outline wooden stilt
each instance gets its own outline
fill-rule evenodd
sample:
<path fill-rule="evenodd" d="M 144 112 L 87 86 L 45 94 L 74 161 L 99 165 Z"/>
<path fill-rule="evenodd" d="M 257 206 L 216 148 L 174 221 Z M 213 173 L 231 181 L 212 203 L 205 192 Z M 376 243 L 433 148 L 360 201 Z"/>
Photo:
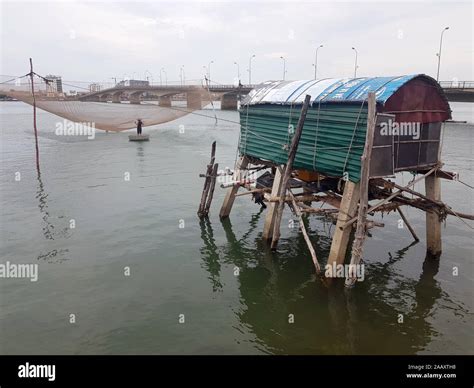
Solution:
<path fill-rule="evenodd" d="M 209 212 L 213 197 L 215 186 L 218 168 L 218 163 L 217 163 L 215 164 L 214 164 L 210 179 L 210 185 L 208 193 L 208 196 L 206 204 L 204 211 L 204 213 L 206 216 Z"/>
<path fill-rule="evenodd" d="M 214 141 L 211 148 L 211 160 L 207 167 L 205 178 L 204 186 L 199 207 L 197 214 L 201 218 L 207 215 L 206 210 L 205 212 L 207 197 L 208 199 L 208 194 L 211 184 L 211 177 L 213 169 L 215 158 L 216 146 L 216 142 Z"/>
<path fill-rule="evenodd" d="M 222 219 L 228 217 L 232 209 L 233 204 L 235 199 L 235 195 L 236 195 L 240 185 L 235 185 L 230 187 L 227 192 L 223 203 L 220 212 L 220 218 Z M 242 180 L 243 171 L 248 167 L 249 161 L 247 157 L 241 156 L 238 161 L 234 171 L 235 180 L 238 181 Z"/>
<path fill-rule="evenodd" d="M 410 223 L 409 222 L 405 215 L 402 211 L 400 207 L 397 207 L 397 210 L 401 217 L 404 223 L 405 224 L 412 235 L 415 241 L 419 241 L 419 239 Z"/>
<path fill-rule="evenodd" d="M 278 204 L 275 216 L 271 248 L 275 249 L 280 236 L 280 226 L 285 203 L 284 198 L 285 198 L 289 182 L 293 168 L 293 164 L 302 132 L 311 96 L 310 95 L 306 95 L 301 112 L 289 151 L 288 158 L 282 178 L 279 194 L 280 200 Z"/>
<path fill-rule="evenodd" d="M 386 203 L 403 193 L 403 190 L 398 190 L 389 196 L 385 198 L 379 202 L 368 209 L 367 213 L 370 213 L 374 211 Z M 439 167 L 440 166 L 435 166 L 425 174 L 415 179 L 405 186 L 405 188 L 412 186 L 413 186 L 418 182 L 424 179 L 425 179 L 436 171 Z M 356 216 L 347 221 L 343 226 L 343 228 L 346 228 L 353 224 L 357 220 L 357 216 Z"/>
<path fill-rule="evenodd" d="M 303 187 L 303 191 L 304 195 L 308 195 L 308 196 L 312 195 L 312 191 L 306 187 Z M 304 201 L 304 204 L 308 206 L 311 206 L 312 201 L 310 200 L 306 200 L 308 201 Z"/>
<path fill-rule="evenodd" d="M 374 92 L 370 92 L 368 95 L 368 112 L 366 138 L 364 149 L 361 159 L 360 195 L 358 213 L 356 233 L 352 249 L 351 265 L 358 265 L 362 258 L 363 250 L 363 246 L 367 232 L 367 227 L 368 193 L 370 166 L 376 120 L 376 101 Z M 355 274 L 350 273 L 346 279 L 346 286 L 351 287 L 356 282 Z"/>
<path fill-rule="evenodd" d="M 429 257 L 438 258 L 441 254 L 442 250 L 441 233 L 441 222 L 438 213 L 434 211 L 426 210 L 426 224 L 427 254 Z M 441 188 L 440 179 L 433 175 L 431 175 L 425 178 L 425 184 L 426 196 L 430 199 L 436 201 L 440 201 L 441 197 Z"/>
<path fill-rule="evenodd" d="M 271 240 L 273 235 L 273 228 L 277 207 L 277 203 L 273 202 L 270 202 L 267 207 L 267 212 L 264 225 L 263 234 L 263 238 L 267 240 Z M 281 172 L 281 168 L 277 168 L 274 177 L 271 194 L 271 197 L 277 197 L 279 193 L 281 182 L 282 175 Z"/>
<path fill-rule="evenodd" d="M 344 224 L 353 217 L 357 209 L 360 194 L 359 183 L 355 183 L 348 180 L 345 185 L 342 199 L 335 230 L 332 240 L 331 247 L 327 264 L 331 266 L 344 263 L 348 243 L 351 231 L 351 228 L 343 228 Z"/>

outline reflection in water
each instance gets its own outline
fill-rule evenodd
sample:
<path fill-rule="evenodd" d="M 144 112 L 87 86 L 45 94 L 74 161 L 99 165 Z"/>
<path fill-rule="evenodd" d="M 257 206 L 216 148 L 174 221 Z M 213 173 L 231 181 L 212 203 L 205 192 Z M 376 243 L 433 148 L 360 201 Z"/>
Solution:
<path fill-rule="evenodd" d="M 37 174 L 38 185 L 36 193 L 36 197 L 38 200 L 38 206 L 42 215 L 43 225 L 42 229 L 44 235 L 47 240 L 55 240 L 56 236 L 67 237 L 70 229 L 66 227 L 61 231 L 56 231 L 51 219 L 47 201 L 48 195 L 45 190 L 40 171 L 38 169 Z M 69 251 L 68 249 L 54 249 L 44 254 L 40 254 L 37 258 L 37 260 L 57 263 L 67 260 L 66 255 Z"/>
<path fill-rule="evenodd" d="M 211 282 L 212 288 L 214 292 L 222 290 L 222 284 L 220 280 L 220 274 L 221 266 L 219 260 L 218 248 L 215 244 L 214 236 L 212 226 L 208 218 L 200 219 L 201 235 L 202 240 L 204 241 L 204 245 L 201 249 L 201 255 L 207 259 L 203 263 L 204 267 L 209 274 L 208 278 Z"/>
<path fill-rule="evenodd" d="M 43 225 L 43 233 L 46 239 L 54 240 L 53 235 L 54 226 L 49 220 L 49 213 L 48 209 L 47 200 L 48 194 L 45 192 L 43 183 L 41 177 L 41 173 L 38 171 L 37 175 L 38 185 L 36 196 L 39 202 L 39 209 L 42 214 L 42 218 L 44 222 Z"/>
<path fill-rule="evenodd" d="M 139 157 L 139 161 L 142 162 L 144 161 L 144 149 L 143 144 L 142 146 L 141 144 L 137 146 L 137 156 Z"/>
<path fill-rule="evenodd" d="M 438 270 L 439 262 L 427 258 L 423 264 L 423 271 L 418 281 L 402 276 L 397 270 L 397 265 L 411 248 L 412 244 L 392 254 L 388 253 L 388 262 L 381 261 L 366 264 L 366 280 L 353 289 L 348 290 L 343 287 L 343 282 L 328 288 L 313 274 L 312 262 L 308 258 L 307 247 L 301 234 L 279 241 L 279 253 L 273 253 L 255 230 L 259 225 L 260 212 L 251 217 L 248 231 L 239 239 L 234 233 L 230 219 L 225 219 L 222 223 L 227 242 L 224 246 L 216 246 L 212 227 L 209 220 L 201 221 L 201 234 L 204 244 L 201 253 L 204 267 L 208 273 L 214 291 L 223 290 L 219 277 L 222 265 L 233 265 L 240 268 L 239 287 L 242 308 L 236 312 L 242 331 L 249 331 L 258 338 L 251 344 L 263 352 L 282 354 L 414 354 L 425 348 L 437 334 L 430 321 L 434 308 L 441 301 L 450 303 L 460 314 L 467 314 L 466 309 L 450 301 L 448 295 L 442 292 L 439 284 L 434 278 Z M 330 237 L 315 231 L 310 235 L 319 257 L 327 257 L 330 246 Z M 289 322 L 290 313 L 294 318 L 294 323 Z"/>

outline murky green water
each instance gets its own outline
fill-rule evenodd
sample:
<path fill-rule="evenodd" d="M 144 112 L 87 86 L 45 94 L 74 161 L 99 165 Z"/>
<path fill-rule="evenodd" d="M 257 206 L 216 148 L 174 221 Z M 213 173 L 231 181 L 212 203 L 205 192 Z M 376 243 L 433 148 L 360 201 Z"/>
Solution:
<path fill-rule="evenodd" d="M 356 354 L 473 353 L 473 231 L 455 217 L 448 218 L 443 233 L 443 255 L 439 261 L 425 260 L 424 215 L 412 208 L 405 211 L 423 241 L 414 245 L 407 229 L 398 230 L 396 214 L 384 216 L 385 228 L 373 230 L 365 248 L 366 280 L 348 293 L 342 289 L 327 290 L 314 276 L 312 263 L 302 236 L 296 229 L 283 228 L 278 253 L 272 253 L 261 240 L 265 213 L 245 196 L 237 199 L 230 219 L 222 223 L 217 216 L 225 191 L 217 188 L 209 221 L 200 222 L 196 215 L 203 182 L 199 177 L 208 162 L 211 141 L 217 140 L 217 159 L 221 168 L 234 165 L 239 126 L 194 115 L 150 129 L 151 141 L 144 144 L 128 143 L 127 133 L 99 133 L 94 140 L 53 135 L 57 117 L 40 111 L 41 178 L 35 173 L 31 107 L 21 103 L 5 102 L 0 104 L 1 146 L 1 231 L 0 263 L 39 263 L 39 280 L 0 279 L 0 354 L 296 354 Z M 447 125 L 444 141 L 445 169 L 460 172 L 461 179 L 473 185 L 473 125 Z M 473 191 L 459 183 L 443 181 L 443 200 L 460 211 L 473 213 Z M 326 260 L 334 226 L 313 215 L 307 224 L 319 258 Z M 453 104 L 456 120 L 472 116 L 471 104 Z M 238 121 L 236 112 L 217 111 L 219 118 Z M 453 266 L 459 267 L 459 276 L 453 276 Z M 15 172 L 21 172 L 21 181 L 15 181 Z M 124 267 L 130 267 L 130 276 L 124 276 Z M 289 313 L 294 315 L 295 323 L 288 323 Z M 75 314 L 76 323 L 70 324 L 70 314 Z M 400 180 L 407 182 L 411 177 L 406 173 Z M 70 229 L 70 220 L 74 219 L 77 227 Z M 130 172 L 130 181 L 123 180 L 126 172 Z M 184 314 L 185 323 L 179 323 L 180 314 Z M 210 109 L 199 113 L 212 116 Z M 286 212 L 283 224 L 292 216 Z M 405 322 L 397 322 L 401 313 Z"/>

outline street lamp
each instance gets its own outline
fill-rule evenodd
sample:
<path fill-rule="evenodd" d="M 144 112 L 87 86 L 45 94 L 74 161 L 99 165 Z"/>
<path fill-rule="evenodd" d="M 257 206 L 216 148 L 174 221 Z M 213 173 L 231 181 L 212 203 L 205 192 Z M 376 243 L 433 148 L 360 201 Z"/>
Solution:
<path fill-rule="evenodd" d="M 182 65 L 180 69 L 180 73 L 181 83 L 183 86 L 185 83 L 185 76 L 184 65 Z"/>
<path fill-rule="evenodd" d="M 283 60 L 283 81 L 285 80 L 286 66 L 286 60 L 283 56 L 279 56 L 281 57 L 279 58 Z"/>
<path fill-rule="evenodd" d="M 438 60 L 437 77 L 436 79 L 438 82 L 439 78 L 440 65 L 441 55 L 442 45 L 443 35 L 445 31 L 449 29 L 449 27 L 445 27 L 441 33 L 440 42 L 440 46 L 438 54 L 437 52 Z"/>
<path fill-rule="evenodd" d="M 353 48 L 351 49 L 355 51 L 355 61 L 354 74 L 354 78 L 358 77 L 357 76 L 357 72 L 358 64 L 357 66 L 358 53 L 357 49 L 355 47 L 351 47 Z"/>
<path fill-rule="evenodd" d="M 314 72 L 314 78 L 316 81 L 317 77 L 317 66 L 318 54 L 318 50 L 324 46 L 322 44 L 316 48 L 315 56 L 315 60 L 314 67 L 315 67 Z"/>
<path fill-rule="evenodd" d="M 237 77 L 240 83 L 240 68 L 238 63 L 236 62 L 233 63 L 237 66 L 237 76 L 239 77 Z"/>
<path fill-rule="evenodd" d="M 211 64 L 215 62 L 214 61 L 210 61 L 208 67 L 208 76 L 210 82 L 211 79 Z"/>
<path fill-rule="evenodd" d="M 248 72 L 249 70 L 249 85 L 251 85 L 251 64 L 252 60 L 255 56 L 255 54 L 253 54 L 249 59 L 249 67 Z"/>
<path fill-rule="evenodd" d="M 162 71 L 165 75 L 165 85 L 167 85 L 167 74 L 163 66 L 160 70 L 160 86 L 162 86 Z"/>
<path fill-rule="evenodd" d="M 146 70 L 145 71 L 144 75 L 146 80 L 149 81 L 149 76 L 148 78 L 147 73 L 151 76 L 152 82 L 153 85 L 153 75 L 150 71 Z"/>

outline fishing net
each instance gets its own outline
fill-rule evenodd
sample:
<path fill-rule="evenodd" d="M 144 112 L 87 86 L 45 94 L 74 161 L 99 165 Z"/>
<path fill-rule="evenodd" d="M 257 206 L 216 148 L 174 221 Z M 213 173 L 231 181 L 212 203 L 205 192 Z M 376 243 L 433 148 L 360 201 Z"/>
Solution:
<path fill-rule="evenodd" d="M 205 86 L 182 86 L 178 85 L 154 87 L 150 86 L 135 88 L 129 86 L 121 88 L 114 87 L 103 89 L 99 92 L 87 92 L 71 94 L 67 92 L 58 91 L 57 81 L 48 81 L 35 77 L 33 86 L 35 91 L 34 98 L 31 89 L 31 82 L 29 77 L 20 77 L 0 82 L 0 95 L 19 100 L 31 105 L 35 102 L 38 108 L 74 122 L 104 130 L 113 131 L 121 131 L 136 128 L 136 123 L 139 118 L 145 127 L 168 122 L 184 116 L 209 104 L 212 98 L 211 94 Z M 164 100 L 165 106 L 160 106 L 160 99 Z M 130 103 L 132 99 L 139 100 L 139 103 Z M 113 103 L 114 95 L 120 103 Z"/>

